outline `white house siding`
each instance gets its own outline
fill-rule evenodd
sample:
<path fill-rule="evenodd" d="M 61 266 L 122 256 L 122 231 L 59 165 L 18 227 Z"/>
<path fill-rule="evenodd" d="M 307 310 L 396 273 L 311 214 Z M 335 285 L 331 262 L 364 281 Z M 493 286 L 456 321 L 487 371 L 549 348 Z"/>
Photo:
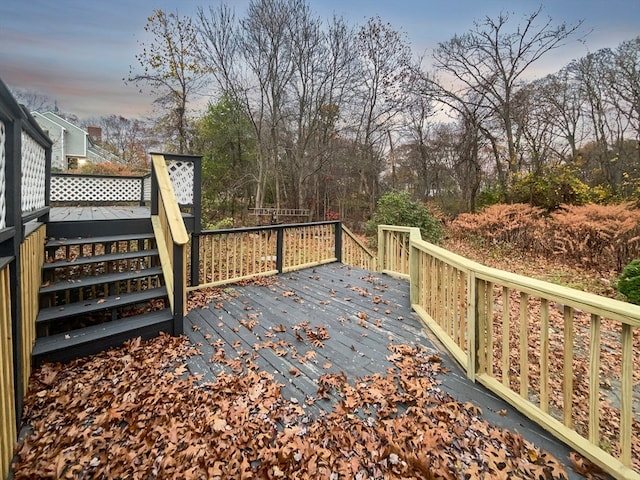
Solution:
<path fill-rule="evenodd" d="M 56 123 L 65 129 L 65 157 L 87 158 L 87 141 L 88 133 L 82 129 L 58 116 L 52 112 L 48 112 L 43 115 L 51 121 Z"/>
<path fill-rule="evenodd" d="M 51 156 L 51 165 L 52 169 L 67 170 L 67 164 L 65 154 L 65 140 L 64 129 L 62 126 L 43 115 L 37 112 L 33 112 L 32 114 L 42 129 L 49 137 L 53 141 Z"/>

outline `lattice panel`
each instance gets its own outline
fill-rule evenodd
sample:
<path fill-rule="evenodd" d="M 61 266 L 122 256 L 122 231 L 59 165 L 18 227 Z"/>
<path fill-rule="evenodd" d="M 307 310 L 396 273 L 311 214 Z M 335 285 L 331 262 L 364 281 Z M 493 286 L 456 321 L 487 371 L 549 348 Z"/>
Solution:
<path fill-rule="evenodd" d="M 45 148 L 39 144 L 30 136 L 26 132 L 22 131 L 22 146 L 21 150 L 22 160 L 22 183 L 21 187 L 22 203 L 22 213 L 28 213 L 45 207 L 45 187 L 46 161 Z"/>
<path fill-rule="evenodd" d="M 146 202 L 150 202 L 151 200 L 151 175 L 146 175 L 143 179 L 143 201 Z"/>
<path fill-rule="evenodd" d="M 136 202 L 140 201 L 141 188 L 140 179 L 132 178 L 104 177 L 74 176 L 52 176 L 50 197 L 52 201 L 65 202 L 69 201 L 104 202 Z"/>
<path fill-rule="evenodd" d="M 6 161 L 6 135 L 5 124 L 0 119 L 0 230 L 6 228 L 6 167 L 5 169 Z"/>
<path fill-rule="evenodd" d="M 174 160 L 167 161 L 167 168 L 175 193 L 176 199 L 179 205 L 193 205 L 194 175 L 194 163 Z"/>

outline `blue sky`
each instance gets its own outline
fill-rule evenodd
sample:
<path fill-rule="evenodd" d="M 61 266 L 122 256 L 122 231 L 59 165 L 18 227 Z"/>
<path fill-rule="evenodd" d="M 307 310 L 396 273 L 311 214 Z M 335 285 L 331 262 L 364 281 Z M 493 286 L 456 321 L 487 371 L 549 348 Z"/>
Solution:
<path fill-rule="evenodd" d="M 85 118 L 111 114 L 117 114 L 132 118 L 145 116 L 151 112 L 151 99 L 133 86 L 126 86 L 122 79 L 128 75 L 130 65 L 136 65 L 135 55 L 144 36 L 143 26 L 154 8 L 192 16 L 198 6 L 216 5 L 218 1 L 186 0 L 115 0 L 103 1 L 81 0 L 1 0 L 0 5 L 0 78 L 11 87 L 26 89 L 43 94 L 56 101 L 62 110 Z M 353 25 L 363 24 L 368 17 L 377 16 L 405 33 L 416 55 L 424 54 L 427 65 L 431 51 L 437 44 L 469 30 L 474 20 L 497 16 L 501 11 L 512 12 L 514 18 L 520 18 L 542 6 L 544 15 L 551 17 L 555 23 L 584 21 L 583 32 L 591 31 L 584 43 L 573 41 L 544 58 L 530 74 L 537 76 L 555 71 L 574 59 L 604 47 L 616 47 L 620 42 L 640 35 L 640 1 L 636 0 L 510 0 L 391 0 L 310 0 L 311 9 L 323 18 L 328 18 L 335 13 L 346 18 Z M 228 4 L 235 6 L 238 14 L 242 15 L 249 0 L 228 0 Z"/>

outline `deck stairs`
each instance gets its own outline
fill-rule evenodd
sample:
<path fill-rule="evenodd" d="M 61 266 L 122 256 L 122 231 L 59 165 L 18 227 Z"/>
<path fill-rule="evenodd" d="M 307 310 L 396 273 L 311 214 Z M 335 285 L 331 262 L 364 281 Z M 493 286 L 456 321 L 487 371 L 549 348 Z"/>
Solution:
<path fill-rule="evenodd" d="M 49 238 L 45 246 L 45 263 L 43 267 L 43 281 L 40 290 L 40 310 L 36 320 L 37 339 L 32 353 L 33 361 L 36 366 L 45 361 L 64 362 L 120 345 L 126 340 L 140 336 L 144 339 L 156 336 L 162 331 L 171 333 L 173 319 L 153 234 L 144 232 L 120 233 L 116 235 L 91 236 L 87 235 L 70 238 Z"/>

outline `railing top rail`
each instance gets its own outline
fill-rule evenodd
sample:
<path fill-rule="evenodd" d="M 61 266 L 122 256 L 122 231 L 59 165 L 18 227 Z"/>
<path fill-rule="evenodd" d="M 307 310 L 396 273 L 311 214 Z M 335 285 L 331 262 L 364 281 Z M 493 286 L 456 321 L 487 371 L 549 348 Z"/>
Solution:
<path fill-rule="evenodd" d="M 249 233 L 259 231 L 281 229 L 292 228 L 296 228 L 327 225 L 342 223 L 338 220 L 332 220 L 330 221 L 325 221 L 304 223 L 284 224 L 278 224 L 261 226 L 220 229 L 203 230 L 201 234 L 220 234 L 243 233 Z"/>
<path fill-rule="evenodd" d="M 99 174 L 79 173 L 57 172 L 51 174 L 52 177 L 74 177 L 81 178 L 85 177 L 96 178 L 104 178 L 127 179 L 143 179 L 151 175 L 149 173 L 137 175 L 121 175 Z"/>
<path fill-rule="evenodd" d="M 371 251 L 352 231 L 345 226 L 343 224 L 342 228 L 344 233 L 354 241 L 358 244 L 363 251 L 364 252 L 371 257 L 376 257 L 376 254 Z"/>
<path fill-rule="evenodd" d="M 379 229 L 394 231 L 406 233 L 418 232 L 418 234 L 420 230 L 416 227 L 401 226 L 389 225 L 379 225 Z"/>
<path fill-rule="evenodd" d="M 636 328 L 640 327 L 640 306 L 579 290 L 486 266 L 451 252 L 418 238 L 412 234 L 411 245 L 426 251 L 464 271 L 473 271 L 476 277 L 528 291 L 541 296 L 554 299 L 560 303 L 585 308 L 603 315 L 615 315 L 618 320 Z M 385 229 L 403 231 L 409 227 L 390 227 L 384 226 Z"/>
<path fill-rule="evenodd" d="M 161 156 L 165 158 L 163 159 L 170 160 L 177 160 L 194 161 L 198 161 L 202 158 L 201 155 L 185 154 L 173 153 L 153 152 L 149 152 L 153 159 L 154 156 Z"/>

